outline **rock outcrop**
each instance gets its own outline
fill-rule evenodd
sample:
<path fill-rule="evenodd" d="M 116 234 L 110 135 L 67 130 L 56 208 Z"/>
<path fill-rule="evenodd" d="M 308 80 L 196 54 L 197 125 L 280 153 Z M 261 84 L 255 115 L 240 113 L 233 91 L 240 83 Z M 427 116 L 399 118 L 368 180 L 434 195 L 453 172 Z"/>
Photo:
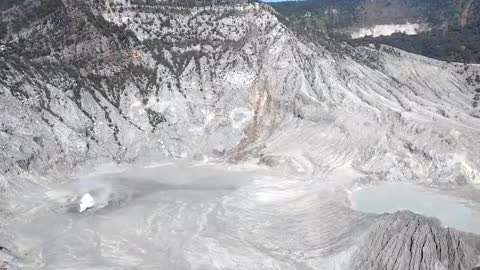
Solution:
<path fill-rule="evenodd" d="M 353 264 L 351 269 L 433 269 L 446 269 L 450 270 L 457 269 L 468 269 L 477 263 L 475 256 L 479 252 L 478 247 L 463 239 L 473 240 L 478 242 L 478 236 L 468 235 L 449 228 L 445 228 L 436 220 L 428 218 L 408 212 L 399 212 L 395 214 L 386 216 L 374 225 L 371 233 L 367 236 L 364 248 L 360 251 Z"/>
<path fill-rule="evenodd" d="M 373 180 L 425 181 L 440 185 L 460 185 L 480 182 L 480 111 L 473 103 L 480 87 L 480 67 L 437 61 L 406 53 L 390 47 L 373 48 L 354 48 L 328 40 L 317 43 L 290 30 L 269 7 L 246 1 L 204 5 L 206 1 L 148 1 L 106 0 L 100 1 L 43 0 L 25 2 L 24 6 L 10 9 L 2 13 L 1 21 L 4 31 L 0 38 L 7 49 L 0 53 L 0 173 L 6 177 L 30 172 L 71 174 L 73 169 L 86 162 L 134 162 L 148 156 L 188 159 L 214 158 L 231 162 L 256 161 L 289 173 L 322 180 L 328 178 L 337 168 L 350 168 Z M 458 232 L 443 228 L 434 221 L 408 213 L 381 216 L 366 241 L 365 248 L 352 258 L 354 269 L 461 269 L 475 266 L 479 250 L 474 248 L 476 241 Z M 0 188 L 8 193 L 8 180 L 4 180 Z M 311 241 L 314 247 L 318 238 L 313 231 Z M 343 236 L 353 237 L 348 231 Z"/>
<path fill-rule="evenodd" d="M 267 156 L 287 156 L 301 167 L 301 172 L 325 175 L 334 168 L 347 163 L 375 177 L 394 179 L 409 178 L 453 184 L 478 181 L 478 143 L 479 111 L 472 104 L 479 82 L 478 67 L 444 63 L 416 56 L 386 47 L 380 50 L 361 48 L 355 49 L 329 41 L 322 46 L 302 38 L 287 28 L 270 9 L 259 4 L 219 5 L 187 7 L 156 2 L 142 3 L 127 1 L 80 2 L 65 0 L 29 1 L 25 7 L 8 10 L 2 17 L 8 33 L 2 40 L 10 48 L 1 54 L 0 92 L 2 105 L 1 148 L 1 170 L 6 173 L 73 167 L 82 162 L 94 159 L 110 159 L 129 162 L 148 154 L 172 157 L 214 156 L 232 161 Z M 291 142 L 291 136 L 298 136 L 302 140 Z"/>

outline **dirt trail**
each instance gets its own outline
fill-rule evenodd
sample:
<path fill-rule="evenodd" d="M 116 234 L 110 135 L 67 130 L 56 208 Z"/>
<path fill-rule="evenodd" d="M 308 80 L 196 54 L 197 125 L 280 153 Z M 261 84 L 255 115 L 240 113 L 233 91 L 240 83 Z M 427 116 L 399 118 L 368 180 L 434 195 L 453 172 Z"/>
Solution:
<path fill-rule="evenodd" d="M 470 18 L 472 4 L 474 0 L 468 0 L 463 9 L 463 11 L 460 19 L 460 23 L 462 27 L 464 27 L 468 24 L 469 16 Z"/>

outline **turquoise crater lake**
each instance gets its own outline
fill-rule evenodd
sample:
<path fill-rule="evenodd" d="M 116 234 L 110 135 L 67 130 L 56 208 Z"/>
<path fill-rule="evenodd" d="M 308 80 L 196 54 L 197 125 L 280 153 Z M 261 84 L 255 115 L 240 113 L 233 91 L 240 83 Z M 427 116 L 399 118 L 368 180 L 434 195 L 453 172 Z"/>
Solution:
<path fill-rule="evenodd" d="M 480 234 L 480 212 L 478 209 L 478 203 L 464 200 L 456 197 L 437 192 L 433 189 L 418 186 L 410 184 L 398 183 L 386 183 L 382 184 L 365 186 L 354 190 L 348 195 L 353 209 L 364 212 L 381 214 L 386 213 L 393 213 L 402 210 L 408 210 L 418 214 L 439 219 L 444 226 L 454 228 L 466 232 Z M 477 205 L 477 209 L 473 208 Z"/>

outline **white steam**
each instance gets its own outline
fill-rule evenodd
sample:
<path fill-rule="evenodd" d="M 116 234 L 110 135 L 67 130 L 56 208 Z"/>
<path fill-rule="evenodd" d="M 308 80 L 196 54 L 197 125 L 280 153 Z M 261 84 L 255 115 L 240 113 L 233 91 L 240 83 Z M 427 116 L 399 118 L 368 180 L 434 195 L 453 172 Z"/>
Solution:
<path fill-rule="evenodd" d="M 80 207 L 79 211 L 82 212 L 87 211 L 85 210 L 92 208 L 94 205 L 95 207 L 95 201 L 93 197 L 88 193 L 86 193 L 81 199 L 80 203 Z"/>

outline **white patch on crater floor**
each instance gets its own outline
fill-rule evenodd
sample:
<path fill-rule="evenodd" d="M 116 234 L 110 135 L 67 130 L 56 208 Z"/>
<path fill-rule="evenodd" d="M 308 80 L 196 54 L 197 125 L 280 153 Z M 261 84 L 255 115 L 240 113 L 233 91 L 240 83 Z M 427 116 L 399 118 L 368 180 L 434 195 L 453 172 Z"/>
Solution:
<path fill-rule="evenodd" d="M 253 119 L 254 115 L 254 114 L 251 110 L 247 108 L 243 108 L 239 107 L 232 110 L 230 114 L 230 119 L 233 127 L 237 129 L 241 129 L 246 127 L 251 120 Z"/>

